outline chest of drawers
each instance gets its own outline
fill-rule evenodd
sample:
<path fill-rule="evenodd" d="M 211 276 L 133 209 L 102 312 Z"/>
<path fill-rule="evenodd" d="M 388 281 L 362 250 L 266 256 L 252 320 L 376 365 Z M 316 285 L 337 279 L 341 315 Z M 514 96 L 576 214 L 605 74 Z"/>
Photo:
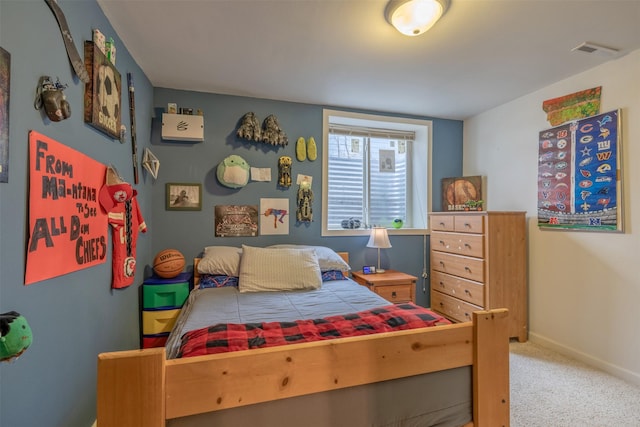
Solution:
<path fill-rule="evenodd" d="M 142 321 L 142 348 L 159 347 L 164 346 L 166 340 L 185 301 L 189 294 L 190 289 L 191 273 L 186 272 L 180 274 L 174 278 L 165 279 L 154 276 L 146 279 L 142 286 L 142 311 L 141 315 Z"/>
<path fill-rule="evenodd" d="M 509 310 L 509 335 L 521 342 L 526 341 L 528 332 L 527 319 L 526 248 L 526 221 L 525 212 L 490 212 L 435 212 L 430 214 L 430 263 L 431 269 L 430 287 L 431 308 L 456 322 L 471 321 L 473 311 L 505 308 Z"/>

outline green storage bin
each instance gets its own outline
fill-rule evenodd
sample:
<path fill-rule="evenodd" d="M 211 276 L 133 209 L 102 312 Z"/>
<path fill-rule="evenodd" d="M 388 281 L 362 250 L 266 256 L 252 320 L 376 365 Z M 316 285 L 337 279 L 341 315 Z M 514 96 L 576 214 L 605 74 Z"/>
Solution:
<path fill-rule="evenodd" d="M 151 285 L 145 284 L 143 286 L 143 308 L 145 309 L 177 307 L 181 307 L 184 303 L 189 294 L 189 282 L 183 283 Z"/>

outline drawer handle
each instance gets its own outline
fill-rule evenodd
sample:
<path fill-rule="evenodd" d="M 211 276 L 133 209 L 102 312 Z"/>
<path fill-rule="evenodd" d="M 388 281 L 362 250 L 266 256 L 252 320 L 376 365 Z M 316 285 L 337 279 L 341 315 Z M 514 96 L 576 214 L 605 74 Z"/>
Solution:
<path fill-rule="evenodd" d="M 443 268 L 444 266 L 444 262 L 443 261 L 439 261 L 439 263 Z"/>
<path fill-rule="evenodd" d="M 471 249 L 471 248 L 470 244 L 466 243 L 464 245 L 466 248 Z"/>
<path fill-rule="evenodd" d="M 441 240 L 440 239 L 439 243 L 444 246 L 445 244 L 445 242 Z"/>
<path fill-rule="evenodd" d="M 444 227 L 445 225 L 445 223 L 444 222 L 440 222 L 439 225 Z"/>
<path fill-rule="evenodd" d="M 464 315 L 465 317 L 470 319 L 471 316 L 469 315 L 470 314 L 465 312 Z"/>
<path fill-rule="evenodd" d="M 444 288 L 445 286 L 443 282 L 441 281 L 439 282 L 440 286 Z"/>
<path fill-rule="evenodd" d="M 471 228 L 471 227 L 470 223 L 466 223 L 463 225 L 467 228 Z"/>
<path fill-rule="evenodd" d="M 444 303 L 442 302 L 439 303 L 440 307 L 444 307 Z"/>
<path fill-rule="evenodd" d="M 467 289 L 464 290 L 465 294 L 466 294 L 470 296 L 471 296 L 471 292 Z"/>
<path fill-rule="evenodd" d="M 471 273 L 471 269 L 467 266 L 464 267 L 465 271 L 466 271 L 470 273 Z"/>
<path fill-rule="evenodd" d="M 393 291 L 391 295 L 393 297 L 391 298 L 396 298 L 397 296 L 395 291 Z"/>

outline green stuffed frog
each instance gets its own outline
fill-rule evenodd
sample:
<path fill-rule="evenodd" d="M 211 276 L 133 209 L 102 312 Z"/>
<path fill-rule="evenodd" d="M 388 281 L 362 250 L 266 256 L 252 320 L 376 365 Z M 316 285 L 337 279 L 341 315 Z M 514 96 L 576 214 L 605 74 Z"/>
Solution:
<path fill-rule="evenodd" d="M 14 311 L 4 313 L 0 314 L 0 361 L 8 361 L 21 355 L 32 343 L 32 332 L 24 316 Z"/>
<path fill-rule="evenodd" d="M 230 155 L 218 164 L 216 174 L 219 182 L 224 186 L 235 189 L 244 187 L 248 183 L 250 174 L 250 166 L 243 158 L 237 155 Z"/>

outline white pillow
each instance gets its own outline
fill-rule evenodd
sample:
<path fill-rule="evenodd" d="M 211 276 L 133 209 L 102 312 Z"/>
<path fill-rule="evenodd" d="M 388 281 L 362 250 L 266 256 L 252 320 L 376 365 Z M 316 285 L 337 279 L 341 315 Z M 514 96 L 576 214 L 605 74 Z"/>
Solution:
<path fill-rule="evenodd" d="M 311 248 L 315 250 L 320 268 L 322 272 L 333 270 L 338 270 L 343 272 L 347 272 L 350 270 L 350 266 L 345 262 L 343 258 L 332 249 L 324 246 L 301 245 L 287 244 L 281 244 L 269 246 L 269 248 L 279 248 L 302 249 L 306 249 Z"/>
<path fill-rule="evenodd" d="M 240 261 L 242 253 L 242 249 L 237 247 L 221 246 L 209 246 L 204 248 L 204 255 L 197 267 L 199 273 L 203 274 L 224 275 L 238 277 L 240 268 Z"/>
<path fill-rule="evenodd" d="M 243 245 L 238 286 L 240 292 L 281 291 L 311 289 L 318 289 L 322 284 L 321 272 L 315 250 L 311 249 L 267 248 L 260 248 Z"/>

